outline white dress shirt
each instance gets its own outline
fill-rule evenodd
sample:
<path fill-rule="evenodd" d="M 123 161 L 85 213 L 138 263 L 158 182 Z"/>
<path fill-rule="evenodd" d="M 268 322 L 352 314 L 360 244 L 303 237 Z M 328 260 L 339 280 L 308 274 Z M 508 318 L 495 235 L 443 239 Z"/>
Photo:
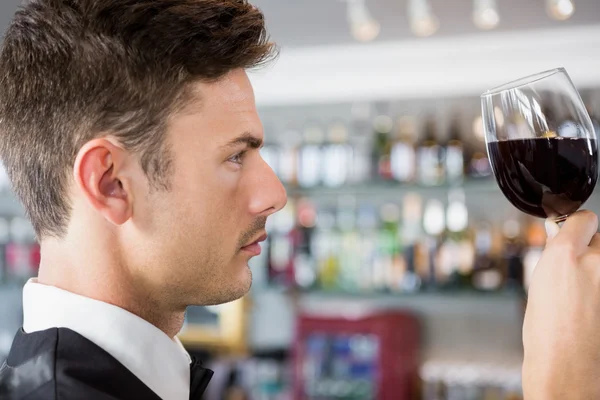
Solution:
<path fill-rule="evenodd" d="M 40 284 L 33 278 L 23 288 L 24 332 L 29 333 L 55 328 L 68 328 L 83 336 L 107 352 L 129 370 L 148 387 L 164 400 L 189 400 L 190 384 L 190 357 L 178 339 L 172 339 L 158 328 L 141 318 L 119 307 L 106 303 L 81 296 L 55 287 Z"/>

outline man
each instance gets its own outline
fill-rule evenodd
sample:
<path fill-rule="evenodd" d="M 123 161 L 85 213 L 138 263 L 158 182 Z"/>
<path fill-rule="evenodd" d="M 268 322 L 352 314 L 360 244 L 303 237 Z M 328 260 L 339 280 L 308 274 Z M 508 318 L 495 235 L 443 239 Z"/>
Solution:
<path fill-rule="evenodd" d="M 244 70 L 270 59 L 273 47 L 267 43 L 262 15 L 244 0 L 35 0 L 23 7 L 7 32 L 0 58 L 0 155 L 41 241 L 42 259 L 38 278 L 24 287 L 24 328 L 17 335 L 10 356 L 0 372 L 0 399 L 36 400 L 199 399 L 211 374 L 189 359 L 175 338 L 188 305 L 219 304 L 246 294 L 252 281 L 246 262 L 258 252 L 258 242 L 264 238 L 265 218 L 283 207 L 287 198 L 282 186 L 257 153 L 262 141 L 262 129 L 256 113 L 252 91 Z M 524 327 L 524 386 L 527 400 L 600 399 L 600 337 L 600 239 L 596 215 L 582 211 L 572 216 L 561 229 L 549 222 L 549 243 L 535 272 Z"/>
<path fill-rule="evenodd" d="M 0 399 L 173 400 L 199 399 L 212 373 L 191 360 L 175 337 L 180 330 L 187 305 L 212 305 L 236 300 L 248 292 L 251 282 L 248 260 L 259 253 L 267 218 L 286 204 L 285 189 L 258 153 L 264 138 L 246 69 L 260 65 L 275 56 L 266 34 L 263 15 L 244 0 L 33 0 L 21 7 L 6 33 L 0 57 L 0 153 L 16 193 L 23 203 L 41 243 L 42 258 L 38 278 L 24 285 L 24 328 L 17 333 L 11 352 L 0 373 Z"/>

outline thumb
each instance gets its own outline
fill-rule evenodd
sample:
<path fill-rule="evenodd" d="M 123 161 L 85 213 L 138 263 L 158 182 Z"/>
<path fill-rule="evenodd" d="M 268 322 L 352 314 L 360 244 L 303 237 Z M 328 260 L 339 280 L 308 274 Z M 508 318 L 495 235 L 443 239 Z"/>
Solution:
<path fill-rule="evenodd" d="M 554 220 L 550 219 L 546 219 L 545 223 L 545 227 L 547 235 L 547 242 L 551 241 L 560 231 L 560 227 L 559 226 Z"/>

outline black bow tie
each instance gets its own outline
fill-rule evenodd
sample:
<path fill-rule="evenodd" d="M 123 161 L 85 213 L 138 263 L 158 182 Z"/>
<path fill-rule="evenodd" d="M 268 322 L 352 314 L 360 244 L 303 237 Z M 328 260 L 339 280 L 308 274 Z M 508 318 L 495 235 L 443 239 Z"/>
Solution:
<path fill-rule="evenodd" d="M 190 381 L 190 400 L 201 400 L 202 396 L 208 385 L 214 373 L 214 372 L 210 370 L 203 367 L 201 362 L 197 358 L 192 356 L 192 361 L 190 365 L 191 380 Z"/>

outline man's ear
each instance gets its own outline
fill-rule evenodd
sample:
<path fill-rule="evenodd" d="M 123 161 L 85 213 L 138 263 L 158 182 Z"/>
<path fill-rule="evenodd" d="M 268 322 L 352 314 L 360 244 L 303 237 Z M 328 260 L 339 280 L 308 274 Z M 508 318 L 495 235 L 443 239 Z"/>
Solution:
<path fill-rule="evenodd" d="M 115 225 L 122 225 L 131 218 L 133 211 L 133 200 L 131 190 L 127 177 L 128 152 L 108 138 L 97 138 L 86 143 L 78 152 L 74 166 L 74 178 L 77 186 L 88 201 L 88 204 Z"/>

